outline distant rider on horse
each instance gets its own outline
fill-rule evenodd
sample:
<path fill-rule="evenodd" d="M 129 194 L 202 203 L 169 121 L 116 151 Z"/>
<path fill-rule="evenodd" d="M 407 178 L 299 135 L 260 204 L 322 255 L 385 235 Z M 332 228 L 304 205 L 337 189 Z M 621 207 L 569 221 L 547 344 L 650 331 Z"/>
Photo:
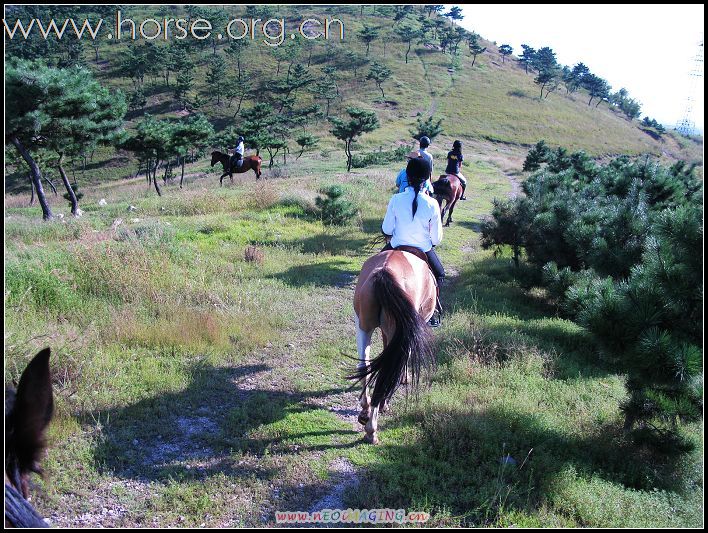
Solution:
<path fill-rule="evenodd" d="M 461 141 L 457 140 L 453 142 L 453 149 L 447 153 L 447 161 L 446 174 L 451 174 L 455 175 L 459 178 L 462 188 L 462 195 L 459 200 L 467 200 L 464 195 L 467 183 L 465 177 L 460 173 L 462 162 L 463 164 L 464 159 L 461 151 L 462 145 Z"/>
<path fill-rule="evenodd" d="M 231 159 L 231 167 L 234 168 L 234 167 L 239 168 L 243 164 L 244 148 L 244 140 L 243 136 L 239 136 L 238 139 L 237 145 L 234 149 L 234 152 Z"/>
<path fill-rule="evenodd" d="M 423 185 L 430 176 L 430 166 L 424 158 L 415 157 L 410 159 L 406 169 L 408 184 L 404 191 L 394 195 L 389 202 L 386 214 L 382 224 L 382 232 L 391 239 L 383 250 L 390 250 L 402 246 L 414 247 L 425 253 L 432 271 L 437 281 L 438 287 L 442 286 L 445 275 L 444 269 L 433 247 L 440 243 L 442 238 L 442 223 L 438 202 L 428 195 L 419 193 Z M 438 296 L 437 311 L 430 320 L 430 326 L 435 327 L 440 325 L 442 307 Z"/>

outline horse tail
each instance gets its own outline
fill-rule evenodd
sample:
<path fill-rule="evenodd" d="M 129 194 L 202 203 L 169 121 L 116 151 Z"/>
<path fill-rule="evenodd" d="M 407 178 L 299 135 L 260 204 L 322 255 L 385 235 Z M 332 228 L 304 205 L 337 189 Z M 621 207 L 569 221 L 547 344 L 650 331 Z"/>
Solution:
<path fill-rule="evenodd" d="M 421 371 L 434 365 L 434 358 L 430 328 L 415 308 L 403 290 L 388 270 L 382 268 L 372 276 L 374 294 L 383 311 L 395 321 L 395 333 L 381 353 L 371 360 L 368 366 L 359 369 L 349 378 L 359 381 L 367 379 L 375 383 L 372 395 L 372 405 L 379 405 L 390 399 L 406 374 L 410 369 L 412 386 L 418 387 Z"/>

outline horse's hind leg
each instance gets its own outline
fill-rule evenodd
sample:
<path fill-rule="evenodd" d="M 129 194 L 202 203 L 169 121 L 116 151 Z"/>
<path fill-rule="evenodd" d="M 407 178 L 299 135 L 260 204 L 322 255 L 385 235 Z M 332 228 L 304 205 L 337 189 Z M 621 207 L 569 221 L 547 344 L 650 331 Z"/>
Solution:
<path fill-rule="evenodd" d="M 379 439 L 377 433 L 378 426 L 379 404 L 378 404 L 372 408 L 370 417 L 365 427 L 366 435 L 364 438 L 364 441 L 371 444 L 379 444 Z"/>
<path fill-rule="evenodd" d="M 454 208 L 457 202 L 457 197 L 453 202 L 450 208 L 447 221 L 446 226 L 449 226 L 452 221 L 452 214 L 454 210 Z"/>
<path fill-rule="evenodd" d="M 449 206 L 449 203 L 446 199 L 445 202 L 445 207 L 441 209 L 441 222 L 443 222 L 447 211 Z"/>
<path fill-rule="evenodd" d="M 368 365 L 370 358 L 370 353 L 372 332 L 367 332 L 359 328 L 359 318 L 355 315 L 357 330 L 356 338 L 357 342 L 357 350 L 359 357 L 358 370 Z M 361 411 L 358 417 L 358 420 L 363 426 L 369 421 L 371 413 L 370 396 L 368 389 L 368 380 L 364 380 L 363 388 L 360 399 Z"/>

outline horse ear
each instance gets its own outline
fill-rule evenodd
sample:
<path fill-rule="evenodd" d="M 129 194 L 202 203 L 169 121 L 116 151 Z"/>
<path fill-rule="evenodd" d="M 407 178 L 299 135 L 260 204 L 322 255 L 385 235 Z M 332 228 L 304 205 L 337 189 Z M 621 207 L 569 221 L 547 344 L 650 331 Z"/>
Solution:
<path fill-rule="evenodd" d="M 45 446 L 44 432 L 52 417 L 53 411 L 53 398 L 49 365 L 50 349 L 46 348 L 36 355 L 28 365 L 22 374 L 17 390 L 12 415 L 12 423 L 13 437 L 20 473 L 24 474 L 32 471 L 39 472 L 39 457 Z"/>

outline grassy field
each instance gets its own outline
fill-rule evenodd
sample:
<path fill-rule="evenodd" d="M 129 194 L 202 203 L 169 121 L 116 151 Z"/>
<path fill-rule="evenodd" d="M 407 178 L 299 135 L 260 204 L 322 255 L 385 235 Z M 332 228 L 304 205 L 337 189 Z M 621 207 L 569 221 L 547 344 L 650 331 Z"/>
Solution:
<path fill-rule="evenodd" d="M 30 187 L 25 173 L 5 174 L 5 382 L 17 379 L 32 355 L 50 345 L 57 413 L 50 427 L 45 480 L 35 479 L 32 502 L 54 525 L 66 527 L 266 526 L 275 524 L 275 511 L 390 507 L 429 512 L 434 526 L 538 526 L 643 527 L 702 526 L 702 425 L 687 428 L 698 450 L 682 458 L 664 458 L 625 443 L 619 404 L 625 394 L 624 375 L 598 364 L 592 339 L 576 324 L 557 317 L 531 272 L 480 248 L 480 225 L 495 199 L 518 193 L 527 148 L 544 138 L 550 146 L 584 150 L 601 161 L 615 154 L 650 154 L 666 163 L 682 159 L 702 165 L 702 142 L 670 133 L 657 141 L 604 105 L 589 108 L 584 93 L 566 96 L 563 89 L 540 101 L 532 78 L 514 60 L 503 63 L 492 42 L 475 63 L 465 50 L 461 68 L 448 73 L 449 55 L 418 45 L 404 64 L 405 46 L 391 35 L 391 21 L 354 6 L 280 8 L 290 21 L 335 14 L 345 21 L 345 41 L 332 47 L 365 51 L 356 35 L 365 22 L 380 27 L 383 36 L 372 44 L 370 56 L 388 64 L 395 76 L 384 85 L 387 100 L 364 74 L 338 71 L 341 99 L 333 103 L 332 114 L 341 115 L 349 104 L 376 110 L 382 127 L 357 142 L 357 152 L 413 143 L 408 133 L 418 114 L 443 117 L 444 132 L 431 146 L 438 170 L 454 138 L 464 141 L 469 202 L 461 202 L 438 250 L 450 280 L 444 291 L 445 319 L 435 334 L 439 366 L 426 389 L 408 399 L 401 391 L 381 420 L 381 446 L 366 445 L 356 419 L 358 394 L 344 377 L 354 368 L 356 355 L 352 301 L 355 278 L 371 253 L 400 163 L 346 172 L 344 151 L 323 120 L 308 127 L 323 138 L 315 151 L 263 172 L 268 179 L 257 183 L 250 172 L 219 188 L 218 174 L 205 159 L 187 166 L 185 189 L 167 183 L 160 198 L 147 184 L 130 153 L 100 147 L 83 170 L 75 162 L 67 168 L 80 185 L 82 218 L 73 219 L 67 201 L 46 191 L 57 220 L 43 224 L 39 206 L 28 206 Z M 347 227 L 326 227 L 311 211 L 320 187 L 340 183 L 360 213 Z M 132 83 L 117 71 L 123 44 L 101 46 L 99 63 L 87 47 L 85 61 L 106 86 L 131 91 Z M 169 88 L 146 77 L 147 111 L 159 118 L 182 116 Z M 244 61 L 253 80 L 273 79 L 277 65 L 265 46 L 249 46 Z M 218 130 L 240 123 L 234 108 L 208 101 L 202 109 Z M 193 96 L 210 97 L 205 78 L 210 47 L 198 56 Z M 129 7 L 129 16 L 143 18 L 161 9 L 177 17 L 182 7 Z M 312 71 L 325 67 L 325 45 L 316 46 Z M 125 127 L 134 129 L 143 113 L 130 112 Z M 45 165 L 41 170 L 59 184 L 56 171 Z M 312 103 L 312 94 L 302 91 L 297 103 Z M 242 7 L 227 6 L 230 15 L 240 15 Z"/>
<path fill-rule="evenodd" d="M 68 215 L 61 221 L 41 223 L 38 208 L 21 207 L 19 198 L 6 194 L 5 355 L 6 381 L 17 377 L 29 358 L 41 347 L 51 346 L 57 413 L 51 426 L 46 478 L 33 489 L 35 506 L 57 526 L 261 526 L 274 524 L 276 510 L 318 510 L 323 504 L 357 508 L 392 507 L 431 512 L 431 525 L 515 526 L 700 526 L 702 522 L 702 466 L 699 452 L 677 461 L 659 457 L 624 443 L 618 402 L 624 397 L 623 376 L 594 363 L 594 345 L 581 328 L 556 316 L 526 270 L 517 271 L 507 257 L 494 258 L 479 247 L 479 225 L 494 199 L 513 191 L 506 166 L 489 155 L 468 167 L 470 201 L 461 203 L 438 251 L 452 279 L 443 296 L 448 312 L 436 335 L 439 367 L 417 399 L 399 394 L 381 420 L 381 446 L 366 445 L 356 420 L 357 396 L 344 377 L 354 366 L 353 282 L 378 232 L 397 165 L 345 173 L 325 158 L 277 170 L 280 177 L 256 183 L 252 174 L 220 189 L 203 164 L 192 165 L 187 189 L 168 184 L 161 199 L 140 179 L 86 187 L 81 220 L 70 219 L 67 206 L 53 198 L 55 209 Z M 330 229 L 307 213 L 319 187 L 340 182 L 362 213 L 351 225 Z M 245 250 L 252 245 L 262 252 L 261 260 L 246 261 Z M 691 435 L 700 442 L 702 427 L 694 427 Z"/>

